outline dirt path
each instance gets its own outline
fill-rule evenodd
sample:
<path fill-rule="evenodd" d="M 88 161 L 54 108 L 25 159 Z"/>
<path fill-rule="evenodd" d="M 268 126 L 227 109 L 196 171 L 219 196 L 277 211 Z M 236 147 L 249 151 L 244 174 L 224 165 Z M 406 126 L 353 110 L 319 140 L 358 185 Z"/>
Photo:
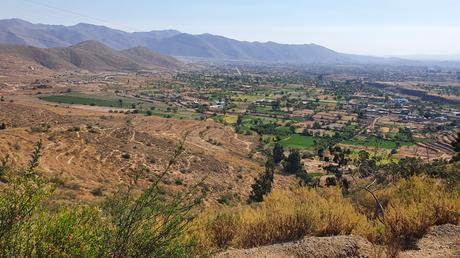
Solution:
<path fill-rule="evenodd" d="M 251 152 L 251 143 L 246 141 L 244 141 L 238 138 L 238 134 L 236 132 L 234 135 L 234 139 L 240 142 L 241 142 L 246 145 L 246 150 L 249 152 Z"/>

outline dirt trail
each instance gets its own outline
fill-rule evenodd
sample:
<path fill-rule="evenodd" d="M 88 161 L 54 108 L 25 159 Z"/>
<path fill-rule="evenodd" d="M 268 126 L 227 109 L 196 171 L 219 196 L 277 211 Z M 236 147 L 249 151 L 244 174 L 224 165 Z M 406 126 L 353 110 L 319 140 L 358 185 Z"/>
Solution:
<path fill-rule="evenodd" d="M 246 145 L 246 150 L 249 152 L 251 152 L 251 143 L 240 139 L 239 140 L 238 135 L 236 132 L 234 135 L 234 139 L 240 142 L 241 142 Z"/>

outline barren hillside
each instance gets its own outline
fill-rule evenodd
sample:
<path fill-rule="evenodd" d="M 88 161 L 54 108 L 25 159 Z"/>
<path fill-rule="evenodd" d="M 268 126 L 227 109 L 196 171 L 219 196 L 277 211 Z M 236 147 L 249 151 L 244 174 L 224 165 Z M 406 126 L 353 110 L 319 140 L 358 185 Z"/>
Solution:
<path fill-rule="evenodd" d="M 207 200 L 211 203 L 224 196 L 232 201 L 244 201 L 247 197 L 253 178 L 261 169 L 259 162 L 246 158 L 254 146 L 254 139 L 246 136 L 236 135 L 231 128 L 211 122 L 204 126 L 199 121 L 175 120 L 153 117 L 128 116 L 104 112 L 83 110 L 43 104 L 30 101 L 17 100 L 13 103 L 0 103 L 0 120 L 6 123 L 7 129 L 0 131 L 0 153 L 13 153 L 18 163 L 25 163 L 24 157 L 28 157 L 35 142 L 42 140 L 45 147 L 41 165 L 42 170 L 48 177 L 62 182 L 61 190 L 63 199 L 91 199 L 96 198 L 91 192 L 99 188 L 103 189 L 104 194 L 113 191 L 116 185 L 129 180 L 129 175 L 142 166 L 146 165 L 151 173 L 146 178 L 153 178 L 164 168 L 184 135 L 188 134 L 184 151 L 171 173 L 164 182 L 167 188 L 177 190 L 193 185 L 205 178 L 203 186 L 208 192 Z M 214 145 L 205 140 L 208 136 L 223 143 L 221 146 Z"/>
<path fill-rule="evenodd" d="M 29 62 L 29 65 L 38 66 L 53 70 L 77 70 L 82 69 L 91 71 L 130 70 L 128 71 L 156 68 L 178 68 L 182 65 L 178 60 L 143 48 L 137 48 L 120 51 L 113 50 L 105 45 L 96 41 L 86 41 L 73 46 L 62 48 L 43 49 L 29 46 L 13 45 L 0 45 L 0 61 L 11 59 L 17 62 Z M 5 66 L 8 62 L 2 62 Z"/>

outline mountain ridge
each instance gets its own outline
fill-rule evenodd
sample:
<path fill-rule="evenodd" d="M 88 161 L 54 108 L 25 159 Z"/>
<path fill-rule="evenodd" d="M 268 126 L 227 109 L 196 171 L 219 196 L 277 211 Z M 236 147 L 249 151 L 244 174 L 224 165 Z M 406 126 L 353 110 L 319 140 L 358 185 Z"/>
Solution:
<path fill-rule="evenodd" d="M 257 42 L 241 41 L 207 33 L 195 35 L 180 32 L 176 30 L 155 30 L 147 32 L 128 32 L 103 26 L 86 23 L 80 23 L 71 26 L 57 25 L 35 24 L 19 19 L 0 20 L 0 43 L 27 45 L 44 48 L 67 47 L 88 40 L 96 40 L 116 50 L 122 50 L 141 46 L 165 55 L 222 60 L 259 61 L 268 62 L 317 63 L 347 63 L 388 62 L 386 58 L 381 58 L 344 54 L 316 44 L 283 44 L 272 42 Z"/>

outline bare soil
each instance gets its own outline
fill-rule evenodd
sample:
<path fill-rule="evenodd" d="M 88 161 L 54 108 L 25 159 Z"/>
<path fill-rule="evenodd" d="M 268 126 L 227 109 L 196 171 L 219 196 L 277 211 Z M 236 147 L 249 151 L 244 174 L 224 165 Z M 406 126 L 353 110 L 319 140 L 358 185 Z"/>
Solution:
<path fill-rule="evenodd" d="M 284 257 L 322 257 L 326 258 L 339 257 L 385 257 L 385 252 L 383 247 L 374 245 L 362 237 L 350 235 L 351 236 L 313 237 L 308 237 L 298 241 L 242 250 L 233 249 L 216 255 L 214 257 L 229 258 L 263 257 L 267 258 Z M 405 250 L 400 253 L 400 257 L 405 258 L 446 257 L 460 257 L 460 225 L 455 225 L 447 224 L 430 228 L 424 237 L 417 242 L 412 250 Z"/>

